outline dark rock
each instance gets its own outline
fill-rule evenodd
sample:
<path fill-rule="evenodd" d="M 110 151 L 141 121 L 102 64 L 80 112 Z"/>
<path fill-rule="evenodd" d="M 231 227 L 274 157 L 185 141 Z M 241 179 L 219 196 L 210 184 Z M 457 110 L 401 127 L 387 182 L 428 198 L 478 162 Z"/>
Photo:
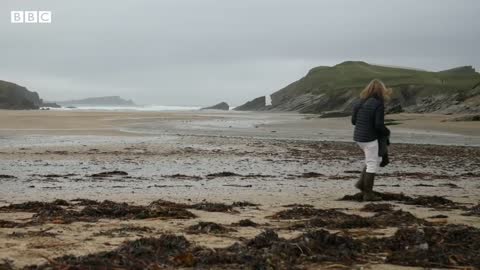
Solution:
<path fill-rule="evenodd" d="M 215 105 L 209 107 L 201 108 L 201 110 L 223 110 L 227 111 L 229 110 L 229 106 L 226 102 L 222 102 L 220 103 L 219 103 Z"/>
<path fill-rule="evenodd" d="M 253 111 L 264 110 L 266 107 L 266 97 L 264 96 L 262 96 L 250 101 L 249 101 L 242 105 L 234 108 L 234 110 L 239 111 Z"/>
<path fill-rule="evenodd" d="M 0 80 L 0 109 L 15 109 L 19 110 L 32 109 L 38 109 L 42 105 L 42 101 L 39 97 L 38 93 L 30 91 L 26 88 L 10 82 Z"/>
<path fill-rule="evenodd" d="M 339 118 L 351 116 L 351 112 L 349 111 L 328 111 L 330 112 L 325 112 L 320 115 L 319 117 L 322 118 Z"/>
<path fill-rule="evenodd" d="M 41 105 L 41 107 L 56 108 L 61 108 L 61 106 L 53 102 L 43 102 Z"/>

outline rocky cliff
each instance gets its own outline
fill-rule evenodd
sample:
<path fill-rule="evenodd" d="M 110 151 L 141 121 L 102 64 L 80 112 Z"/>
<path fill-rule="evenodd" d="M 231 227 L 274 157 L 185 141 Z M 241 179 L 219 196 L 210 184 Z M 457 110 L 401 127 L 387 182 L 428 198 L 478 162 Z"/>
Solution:
<path fill-rule="evenodd" d="M 240 106 L 234 108 L 234 110 L 239 111 L 252 111 L 265 110 L 266 108 L 266 100 L 265 96 L 261 96 L 261 97 L 256 98 Z"/>
<path fill-rule="evenodd" d="M 42 105 L 43 101 L 39 97 L 38 93 L 30 91 L 26 88 L 10 82 L 0 80 L 0 109 L 37 109 Z"/>
<path fill-rule="evenodd" d="M 272 106 L 249 107 L 250 110 L 296 111 L 303 113 L 346 112 L 350 111 L 353 103 L 358 99 L 359 92 L 374 78 L 382 79 L 388 87 L 393 89 L 392 99 L 386 109 L 391 112 L 405 111 L 410 112 L 469 113 L 480 113 L 480 75 L 472 67 L 468 66 L 437 72 L 424 71 L 420 70 L 373 65 L 363 62 L 348 61 L 332 67 L 323 66 L 314 68 L 307 73 L 304 77 L 271 95 Z"/>

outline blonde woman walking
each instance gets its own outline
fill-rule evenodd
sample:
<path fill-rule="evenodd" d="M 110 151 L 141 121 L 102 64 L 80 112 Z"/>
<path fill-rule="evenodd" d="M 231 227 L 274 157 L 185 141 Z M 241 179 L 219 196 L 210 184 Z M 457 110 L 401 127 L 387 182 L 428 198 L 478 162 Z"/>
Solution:
<path fill-rule="evenodd" d="M 379 155 L 379 140 L 390 137 L 390 130 L 385 126 L 384 119 L 385 112 L 384 105 L 385 101 L 390 97 L 391 91 L 385 87 L 384 83 L 377 79 L 370 82 L 367 86 L 360 94 L 361 101 L 354 106 L 351 122 L 355 125 L 354 134 L 354 140 L 364 152 L 365 158 L 365 166 L 361 174 L 360 178 L 354 186 L 362 191 L 364 201 L 377 201 L 381 199 L 373 193 L 374 180 L 380 163 L 383 159 Z"/>

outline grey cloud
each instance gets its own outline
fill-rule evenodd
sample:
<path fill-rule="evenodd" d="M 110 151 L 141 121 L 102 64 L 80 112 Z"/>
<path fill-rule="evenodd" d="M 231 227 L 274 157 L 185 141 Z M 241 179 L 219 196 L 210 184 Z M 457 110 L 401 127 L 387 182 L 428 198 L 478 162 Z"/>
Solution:
<path fill-rule="evenodd" d="M 137 0 L 69 1 L 1 0 L 0 5 L 1 59 L 0 78 L 17 82 L 39 92 L 48 99 L 64 99 L 100 95 L 118 94 L 141 103 L 153 103 L 167 105 L 205 105 L 225 100 L 233 104 L 239 104 L 254 97 L 271 93 L 303 75 L 312 67 L 319 65 L 332 65 L 345 60 L 363 60 L 380 64 L 407 66 L 436 70 L 462 65 L 471 65 L 480 69 L 480 58 L 477 47 L 480 42 L 479 2 L 474 0 L 425 0 L 421 1 L 343 0 L 328 1 L 314 0 L 178 0 L 158 1 Z M 10 10 L 38 10 L 53 10 L 53 23 L 49 25 L 14 25 L 9 22 Z"/>

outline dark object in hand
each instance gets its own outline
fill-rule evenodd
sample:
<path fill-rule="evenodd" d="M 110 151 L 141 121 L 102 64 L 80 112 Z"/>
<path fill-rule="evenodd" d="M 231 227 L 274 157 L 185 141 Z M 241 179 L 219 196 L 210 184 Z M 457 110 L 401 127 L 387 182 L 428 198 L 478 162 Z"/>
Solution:
<path fill-rule="evenodd" d="M 380 167 L 384 167 L 388 165 L 390 163 L 388 153 L 388 145 L 390 145 L 390 141 L 388 136 L 384 137 L 380 137 L 378 140 L 379 146 L 379 151 L 378 156 L 382 157 L 382 160 L 380 164 Z"/>

